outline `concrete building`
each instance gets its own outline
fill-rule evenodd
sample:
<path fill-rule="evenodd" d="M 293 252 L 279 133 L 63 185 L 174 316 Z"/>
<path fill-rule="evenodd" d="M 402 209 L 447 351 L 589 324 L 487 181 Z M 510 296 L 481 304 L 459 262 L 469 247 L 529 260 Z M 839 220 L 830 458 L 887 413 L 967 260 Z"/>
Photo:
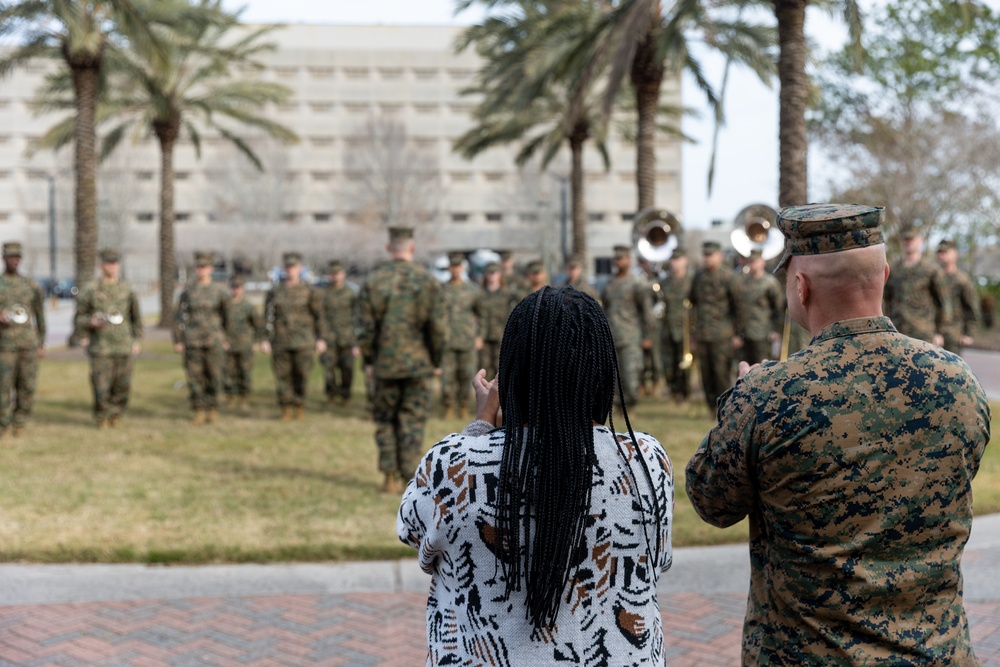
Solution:
<path fill-rule="evenodd" d="M 459 93 L 472 84 L 480 62 L 470 49 L 456 55 L 453 46 L 460 27 L 292 25 L 271 33 L 277 49 L 260 57 L 261 68 L 240 68 L 233 74 L 282 83 L 295 91 L 290 102 L 267 109 L 268 115 L 295 130 L 301 142 L 288 146 L 243 133 L 268 167 L 261 175 L 221 137 L 204 136 L 200 160 L 189 140 L 175 152 L 178 261 L 184 266 L 195 248 L 211 249 L 228 260 L 240 259 L 257 268 L 275 264 L 284 250 L 299 249 L 314 266 L 336 256 L 362 266 L 383 258 L 385 222 L 418 224 L 418 249 L 426 259 L 452 249 L 511 248 L 521 260 L 542 256 L 555 270 L 571 240 L 561 198 L 568 174 L 568 155 L 559 156 L 545 172 L 533 164 L 519 170 L 513 162 L 517 147 L 494 148 L 469 162 L 452 151 L 452 141 L 472 126 L 470 114 L 477 100 Z M 28 154 L 42 133 L 60 119 L 57 115 L 34 116 L 31 101 L 45 73 L 58 65 L 35 63 L 0 82 L 0 239 L 25 241 L 27 271 L 43 277 L 50 274 L 50 232 L 56 232 L 55 273 L 61 277 L 72 275 L 72 148 Z M 101 244 L 121 248 L 126 257 L 125 271 L 134 282 L 155 281 L 158 228 L 159 156 L 155 140 L 143 135 L 126 141 L 102 168 L 99 186 Z M 636 199 L 634 146 L 611 132 L 609 172 L 592 145 L 584 156 L 590 272 L 603 267 L 614 243 L 629 243 Z M 681 210 L 680 142 L 666 137 L 658 142 L 657 204 L 672 211 Z M 664 86 L 664 101 L 678 105 L 681 87 L 677 79 Z M 48 173 L 55 184 L 56 224 L 49 226 Z"/>

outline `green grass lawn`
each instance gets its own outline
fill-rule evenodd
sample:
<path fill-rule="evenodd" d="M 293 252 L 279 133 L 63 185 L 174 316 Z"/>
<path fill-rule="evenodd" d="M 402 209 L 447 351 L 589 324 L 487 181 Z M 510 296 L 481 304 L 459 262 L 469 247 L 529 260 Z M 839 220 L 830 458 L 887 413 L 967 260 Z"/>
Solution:
<path fill-rule="evenodd" d="M 414 556 L 394 535 L 398 498 L 380 494 L 372 427 L 359 394 L 348 408 L 327 409 L 323 399 L 320 369 L 315 367 L 305 421 L 280 423 L 268 357 L 258 354 L 251 416 L 243 417 L 223 412 L 217 424 L 200 427 L 191 426 L 181 361 L 165 341 L 148 342 L 135 371 L 132 402 L 121 429 L 97 431 L 92 420 L 87 361 L 79 351 L 54 351 L 41 365 L 35 411 L 26 434 L 0 454 L 0 561 L 66 562 L 70 561 L 203 563 L 214 562 L 374 559 Z M 746 538 L 745 524 L 720 531 L 700 521 L 684 497 L 683 467 L 712 423 L 703 407 L 696 416 L 686 409 L 649 399 L 634 411 L 633 425 L 658 437 L 667 448 L 677 471 L 675 546 L 739 541 Z M 1000 447 L 989 447 L 975 486 L 976 508 L 979 513 L 1000 512 Z M 425 444 L 464 426 L 461 421 L 429 420 Z"/>

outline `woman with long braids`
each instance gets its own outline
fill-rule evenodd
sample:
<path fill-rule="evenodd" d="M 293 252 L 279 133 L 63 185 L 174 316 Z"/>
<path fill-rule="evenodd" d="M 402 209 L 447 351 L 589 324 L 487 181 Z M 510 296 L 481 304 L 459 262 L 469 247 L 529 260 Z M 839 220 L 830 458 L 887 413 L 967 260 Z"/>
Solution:
<path fill-rule="evenodd" d="M 671 565 L 672 467 L 664 450 L 654 437 L 634 431 L 625 412 L 626 433 L 615 434 L 611 413 L 615 394 L 622 395 L 614 344 L 604 312 L 593 298 L 570 287 L 545 288 L 526 296 L 511 313 L 504 332 L 497 379 L 488 383 L 482 370 L 476 376 L 477 418 L 460 433 L 447 436 L 426 454 L 403 495 L 396 529 L 401 540 L 418 549 L 421 568 L 433 577 L 427 606 L 428 665 L 547 665 L 563 662 L 591 665 L 660 665 L 664 663 L 662 623 L 656 596 L 658 576 Z"/>

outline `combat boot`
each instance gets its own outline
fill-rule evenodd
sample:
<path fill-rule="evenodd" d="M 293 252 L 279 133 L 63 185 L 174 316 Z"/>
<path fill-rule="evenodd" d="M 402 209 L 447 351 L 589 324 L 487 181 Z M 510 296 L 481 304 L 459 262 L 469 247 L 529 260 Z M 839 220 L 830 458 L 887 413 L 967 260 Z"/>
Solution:
<path fill-rule="evenodd" d="M 328 407 L 332 409 L 338 406 L 340 402 L 339 398 L 335 396 L 330 396 L 327 401 Z"/>
<path fill-rule="evenodd" d="M 195 409 L 192 419 L 192 424 L 196 426 L 200 426 L 206 424 L 206 412 L 202 409 Z"/>
<path fill-rule="evenodd" d="M 0 447 L 6 448 L 10 448 L 14 446 L 12 440 L 13 439 L 11 431 L 9 428 L 5 428 L 0 431 Z"/>
<path fill-rule="evenodd" d="M 239 413 L 245 415 L 249 413 L 249 406 L 247 398 L 241 396 L 238 401 L 238 405 L 237 409 Z"/>
<path fill-rule="evenodd" d="M 395 472 L 386 472 L 384 476 L 384 480 L 380 490 L 383 494 L 399 494 L 401 491 L 397 473 Z"/>
<path fill-rule="evenodd" d="M 466 419 L 467 415 L 467 406 L 464 402 L 458 405 L 458 419 L 462 420 Z"/>
<path fill-rule="evenodd" d="M 108 430 L 110 427 L 109 421 L 105 419 L 98 419 L 97 426 L 98 430 Z"/>
<path fill-rule="evenodd" d="M 209 408 L 206 412 L 205 422 L 208 424 L 212 424 L 216 422 L 218 414 L 217 408 Z"/>
<path fill-rule="evenodd" d="M 25 430 L 25 426 L 22 424 L 14 424 L 12 433 L 14 437 L 19 437 L 24 435 Z"/>
<path fill-rule="evenodd" d="M 304 418 L 304 405 L 294 405 L 294 419 L 297 421 L 302 421 Z"/>
<path fill-rule="evenodd" d="M 121 424 L 121 419 L 120 415 L 116 414 L 109 417 L 108 423 L 111 428 L 118 428 Z"/>
<path fill-rule="evenodd" d="M 280 421 L 286 422 L 291 421 L 292 417 L 292 407 L 288 405 L 282 405 L 281 408 L 281 412 Z"/>
<path fill-rule="evenodd" d="M 451 406 L 444 406 L 442 414 L 442 418 L 446 420 L 453 419 L 453 410 Z"/>

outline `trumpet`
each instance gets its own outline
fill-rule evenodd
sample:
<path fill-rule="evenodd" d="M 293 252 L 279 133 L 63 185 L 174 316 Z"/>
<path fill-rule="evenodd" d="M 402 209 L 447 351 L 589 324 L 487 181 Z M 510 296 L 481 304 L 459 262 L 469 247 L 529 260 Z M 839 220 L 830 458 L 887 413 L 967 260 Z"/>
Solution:
<path fill-rule="evenodd" d="M 97 326 L 102 327 L 108 325 L 121 325 L 124 321 L 124 315 L 118 311 L 113 311 L 109 312 L 96 312 L 93 317 Z"/>
<path fill-rule="evenodd" d="M 639 212 L 635 215 L 632 232 L 632 239 L 638 255 L 643 259 L 654 264 L 661 264 L 671 258 L 674 249 L 679 245 L 679 237 L 683 230 L 679 217 L 664 209 L 649 208 Z"/>
<path fill-rule="evenodd" d="M 770 260 L 780 255 L 784 248 L 784 237 L 776 225 L 777 212 L 772 208 L 764 204 L 752 204 L 742 209 L 736 216 L 735 223 L 736 227 L 731 234 L 731 241 L 735 250 L 744 257 L 749 257 L 753 250 L 760 250 L 763 260 Z"/>
<path fill-rule="evenodd" d="M 6 323 L 19 325 L 27 323 L 30 317 L 28 309 L 22 304 L 16 303 L 9 308 L 0 311 L 0 318 Z"/>
<path fill-rule="evenodd" d="M 691 312 L 693 305 L 690 299 L 684 299 L 683 303 L 684 313 L 683 323 L 682 354 L 682 358 L 678 365 L 681 370 L 687 370 L 692 367 L 694 360 L 692 351 L 691 332 Z"/>

